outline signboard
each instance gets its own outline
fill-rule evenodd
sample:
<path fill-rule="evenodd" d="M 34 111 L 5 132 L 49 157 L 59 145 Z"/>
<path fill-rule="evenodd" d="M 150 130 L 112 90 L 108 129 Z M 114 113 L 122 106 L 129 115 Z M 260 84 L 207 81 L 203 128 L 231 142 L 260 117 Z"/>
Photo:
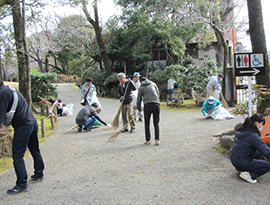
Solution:
<path fill-rule="evenodd" d="M 234 61 L 235 67 L 234 65 L 235 71 L 235 76 L 248 76 L 265 75 L 265 67 L 264 69 L 265 62 L 265 58 L 264 53 L 238 53 L 234 54 Z"/>

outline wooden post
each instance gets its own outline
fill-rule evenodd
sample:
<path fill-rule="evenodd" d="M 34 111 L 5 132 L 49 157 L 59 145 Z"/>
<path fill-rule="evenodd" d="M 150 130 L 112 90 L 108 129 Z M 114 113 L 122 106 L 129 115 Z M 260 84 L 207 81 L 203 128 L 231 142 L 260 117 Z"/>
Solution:
<path fill-rule="evenodd" d="M 49 112 L 49 105 L 46 105 L 46 113 L 48 117 L 50 113 Z"/>
<path fill-rule="evenodd" d="M 54 128 L 54 123 L 53 116 L 50 116 L 51 123 L 52 127 L 53 130 Z"/>
<path fill-rule="evenodd" d="M 54 109 L 55 117 L 55 122 L 57 122 L 58 115 L 57 110 L 57 108 Z"/>
<path fill-rule="evenodd" d="M 46 137 L 45 136 L 45 126 L 44 119 L 41 119 L 41 126 L 42 138 Z"/>

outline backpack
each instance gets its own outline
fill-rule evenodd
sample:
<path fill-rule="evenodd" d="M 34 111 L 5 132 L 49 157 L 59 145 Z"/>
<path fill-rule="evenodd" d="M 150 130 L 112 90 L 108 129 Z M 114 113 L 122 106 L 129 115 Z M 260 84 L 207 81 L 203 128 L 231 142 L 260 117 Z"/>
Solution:
<path fill-rule="evenodd" d="M 14 98 L 12 106 L 9 112 L 7 113 L 6 114 L 4 119 L 2 123 L 6 126 L 9 126 L 11 123 L 13 119 L 14 115 L 15 114 L 18 103 L 18 96 L 17 91 L 14 87 L 10 86 L 8 86 L 9 88 L 13 93 Z"/>

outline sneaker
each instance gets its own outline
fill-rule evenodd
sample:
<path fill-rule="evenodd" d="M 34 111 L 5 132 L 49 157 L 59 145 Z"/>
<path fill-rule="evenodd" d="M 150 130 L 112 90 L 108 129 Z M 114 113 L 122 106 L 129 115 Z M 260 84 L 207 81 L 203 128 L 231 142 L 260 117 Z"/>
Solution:
<path fill-rule="evenodd" d="M 125 129 L 120 132 L 123 133 L 130 131 L 127 129 Z"/>
<path fill-rule="evenodd" d="M 135 129 L 131 129 L 130 132 L 130 133 L 134 133 L 135 131 Z"/>
<path fill-rule="evenodd" d="M 240 172 L 240 175 L 239 176 L 243 179 L 250 183 L 254 183 L 252 184 L 257 183 L 257 181 L 255 178 L 254 181 L 251 177 L 250 173 L 248 172 Z"/>
<path fill-rule="evenodd" d="M 158 140 L 156 140 L 155 143 L 156 146 L 159 146 L 160 145 L 160 141 Z"/>
<path fill-rule="evenodd" d="M 82 127 L 80 125 L 78 128 L 78 132 L 81 132 L 82 131 Z"/>
<path fill-rule="evenodd" d="M 84 127 L 83 130 L 87 131 L 91 131 L 91 128 L 88 128 Z"/>
<path fill-rule="evenodd" d="M 11 189 L 10 188 L 7 192 L 7 194 L 14 195 L 20 193 L 27 192 L 28 190 L 28 189 L 27 185 L 23 187 L 15 186 Z"/>
<path fill-rule="evenodd" d="M 150 145 L 151 144 L 150 141 L 147 141 L 143 144 L 146 145 Z"/>
<path fill-rule="evenodd" d="M 44 179 L 44 175 L 39 175 L 33 174 L 35 175 L 31 175 L 31 180 L 34 181 L 40 180 Z"/>

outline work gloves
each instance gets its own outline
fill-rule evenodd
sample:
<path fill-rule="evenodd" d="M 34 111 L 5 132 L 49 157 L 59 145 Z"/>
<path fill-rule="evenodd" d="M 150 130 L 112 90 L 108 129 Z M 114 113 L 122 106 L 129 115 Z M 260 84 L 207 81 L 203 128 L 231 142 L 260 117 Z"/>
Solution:
<path fill-rule="evenodd" d="M 120 102 L 124 101 L 125 99 L 122 95 L 120 98 Z"/>

